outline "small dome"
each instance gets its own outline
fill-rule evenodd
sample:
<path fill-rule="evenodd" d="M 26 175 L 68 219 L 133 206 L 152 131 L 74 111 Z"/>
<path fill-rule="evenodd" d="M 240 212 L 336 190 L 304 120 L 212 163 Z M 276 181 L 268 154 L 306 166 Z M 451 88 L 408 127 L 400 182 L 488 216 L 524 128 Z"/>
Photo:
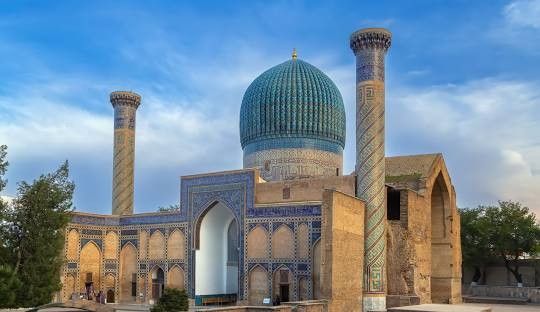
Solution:
<path fill-rule="evenodd" d="M 338 89 L 331 79 L 315 66 L 294 57 L 292 59 L 271 68 L 263 73 L 254 80 L 244 94 L 240 114 L 240 133 L 242 149 L 248 145 L 262 140 L 286 138 L 300 138 L 311 139 L 343 149 L 345 144 L 345 112 L 342 97 Z"/>

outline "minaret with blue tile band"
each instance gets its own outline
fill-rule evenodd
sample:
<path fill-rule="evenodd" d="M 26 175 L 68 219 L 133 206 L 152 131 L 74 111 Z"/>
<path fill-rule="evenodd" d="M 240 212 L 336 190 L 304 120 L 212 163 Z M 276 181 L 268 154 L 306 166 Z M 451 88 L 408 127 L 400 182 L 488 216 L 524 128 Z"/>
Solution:
<path fill-rule="evenodd" d="M 385 64 L 385 55 L 391 44 L 391 34 L 388 30 L 380 28 L 367 28 L 353 33 L 350 38 L 350 46 L 356 57 L 356 166 L 355 170 L 357 177 L 356 196 L 364 201 L 366 206 L 365 234 L 364 241 L 365 246 L 363 298 L 363 311 L 386 311 L 386 236 L 385 173 L 385 86 L 384 82 Z"/>
<path fill-rule="evenodd" d="M 113 168 L 112 215 L 128 215 L 133 214 L 134 198 L 134 173 L 135 131 L 136 111 L 141 101 L 141 97 L 136 93 L 124 91 L 111 92 L 110 99 L 111 103 L 114 109 L 114 143 Z"/>

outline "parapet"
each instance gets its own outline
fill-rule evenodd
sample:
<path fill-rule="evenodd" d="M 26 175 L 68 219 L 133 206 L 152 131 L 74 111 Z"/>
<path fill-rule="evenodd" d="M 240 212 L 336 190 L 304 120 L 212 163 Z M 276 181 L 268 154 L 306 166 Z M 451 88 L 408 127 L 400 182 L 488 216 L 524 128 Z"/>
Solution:
<path fill-rule="evenodd" d="M 385 52 L 388 50 L 391 44 L 391 33 L 389 30 L 382 28 L 365 28 L 357 31 L 351 34 L 350 39 L 350 46 L 355 54 L 359 51 L 365 49 L 377 49 L 382 50 Z"/>
<path fill-rule="evenodd" d="M 137 109 L 141 102 L 141 97 L 139 94 L 129 91 L 115 91 L 110 94 L 110 101 L 113 107 L 117 105 L 124 105 L 133 106 Z"/>

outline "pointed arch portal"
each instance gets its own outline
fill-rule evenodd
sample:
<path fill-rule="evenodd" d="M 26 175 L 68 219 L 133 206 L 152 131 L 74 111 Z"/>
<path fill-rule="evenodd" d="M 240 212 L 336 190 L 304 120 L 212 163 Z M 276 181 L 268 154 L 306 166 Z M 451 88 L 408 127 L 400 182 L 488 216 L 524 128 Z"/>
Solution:
<path fill-rule="evenodd" d="M 442 173 L 439 173 L 434 183 L 431 193 L 431 287 L 431 298 L 433 303 L 449 303 L 452 296 L 452 267 L 453 253 L 451 241 L 451 229 L 449 221 L 451 215 L 450 200 L 450 192 L 448 187 L 444 180 Z"/>
<path fill-rule="evenodd" d="M 226 301 L 236 300 L 238 293 L 239 278 L 238 261 L 238 253 L 239 231 L 238 224 L 234 215 L 230 209 L 221 202 L 215 202 L 200 216 L 197 222 L 195 237 L 195 297 L 199 304 L 205 304 L 205 298 L 219 297 Z"/>

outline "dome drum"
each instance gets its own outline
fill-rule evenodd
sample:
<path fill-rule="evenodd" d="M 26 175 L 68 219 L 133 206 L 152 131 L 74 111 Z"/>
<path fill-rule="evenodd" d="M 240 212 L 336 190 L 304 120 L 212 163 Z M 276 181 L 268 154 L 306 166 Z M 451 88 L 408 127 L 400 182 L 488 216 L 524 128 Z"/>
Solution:
<path fill-rule="evenodd" d="M 262 178 L 268 181 L 277 181 L 316 177 L 327 176 L 334 176 L 342 174 L 342 155 L 327 151 L 303 148 L 285 148 L 281 149 L 271 149 L 263 150 L 244 155 L 244 168 L 258 168 Z"/>

